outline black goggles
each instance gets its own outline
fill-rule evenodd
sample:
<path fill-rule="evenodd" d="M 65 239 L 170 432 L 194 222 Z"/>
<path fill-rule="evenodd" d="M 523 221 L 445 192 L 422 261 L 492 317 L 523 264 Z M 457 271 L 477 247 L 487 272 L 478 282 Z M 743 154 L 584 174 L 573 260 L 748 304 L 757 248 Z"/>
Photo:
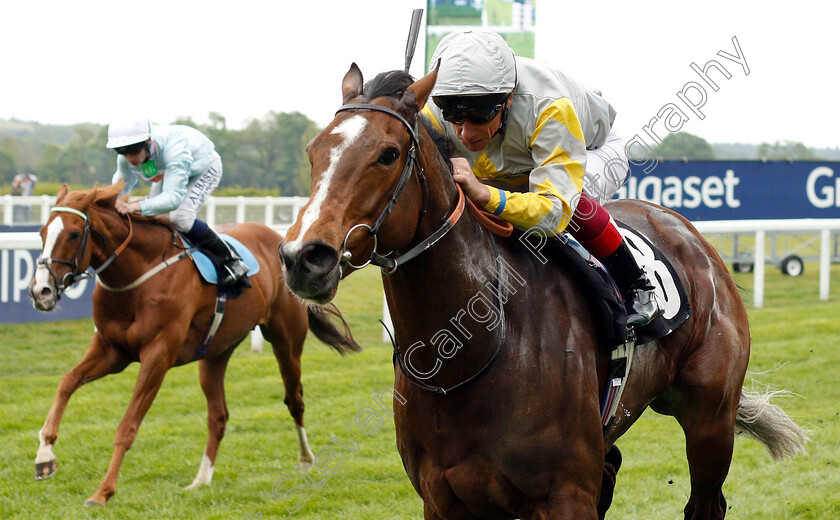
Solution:
<path fill-rule="evenodd" d="M 456 125 L 462 125 L 465 120 L 473 124 L 480 125 L 485 124 L 493 120 L 500 111 L 504 108 L 507 95 L 502 95 L 502 99 L 494 95 L 493 103 L 481 103 L 467 97 L 434 97 L 433 100 L 442 110 L 444 120 Z"/>
<path fill-rule="evenodd" d="M 120 155 L 135 155 L 139 153 L 144 149 L 146 145 L 145 141 L 125 146 L 115 148 L 116 153 Z"/>

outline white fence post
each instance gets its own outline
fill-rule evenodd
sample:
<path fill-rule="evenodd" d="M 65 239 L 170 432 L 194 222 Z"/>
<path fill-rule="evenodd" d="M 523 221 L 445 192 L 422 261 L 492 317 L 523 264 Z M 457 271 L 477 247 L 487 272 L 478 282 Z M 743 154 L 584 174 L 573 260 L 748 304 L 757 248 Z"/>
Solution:
<path fill-rule="evenodd" d="M 274 202 L 273 197 L 267 195 L 264 199 L 265 208 L 264 217 L 264 225 L 271 227 L 273 224 Z"/>
<path fill-rule="evenodd" d="M 830 272 L 830 244 L 831 234 L 829 229 L 822 229 L 821 234 L 820 270 L 820 275 L 819 279 L 820 289 L 819 293 L 821 301 L 827 301 L 829 298 Z"/>
<path fill-rule="evenodd" d="M 41 209 L 40 218 L 39 222 L 43 225 L 48 221 L 50 212 L 50 208 L 53 204 L 55 200 L 55 196 L 42 195 L 40 205 L 41 203 Z"/>
<path fill-rule="evenodd" d="M 244 196 L 238 196 L 236 200 L 237 200 L 236 209 L 236 223 L 244 223 L 246 220 L 246 203 L 245 205 L 246 200 Z"/>
<path fill-rule="evenodd" d="M 765 268 L 765 230 L 758 230 L 755 235 L 755 250 L 754 273 L 754 304 L 756 308 L 761 308 L 763 303 Z"/>
<path fill-rule="evenodd" d="M 12 195 L 3 195 L 4 203 L 4 207 L 3 224 L 9 226 L 13 225 L 13 207 L 14 201 Z"/>

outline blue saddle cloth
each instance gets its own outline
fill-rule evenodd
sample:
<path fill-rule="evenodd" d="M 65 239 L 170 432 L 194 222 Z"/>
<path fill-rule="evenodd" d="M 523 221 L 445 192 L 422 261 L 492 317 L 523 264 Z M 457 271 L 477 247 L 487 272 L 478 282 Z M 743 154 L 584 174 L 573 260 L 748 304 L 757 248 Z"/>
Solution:
<path fill-rule="evenodd" d="M 232 246 L 249 268 L 247 275 L 249 277 L 258 273 L 260 268 L 257 260 L 251 251 L 239 241 L 231 236 L 219 233 L 219 237 Z M 216 270 L 211 260 L 202 252 L 196 249 L 190 255 L 203 279 L 210 284 L 214 284 L 218 283 Z"/>

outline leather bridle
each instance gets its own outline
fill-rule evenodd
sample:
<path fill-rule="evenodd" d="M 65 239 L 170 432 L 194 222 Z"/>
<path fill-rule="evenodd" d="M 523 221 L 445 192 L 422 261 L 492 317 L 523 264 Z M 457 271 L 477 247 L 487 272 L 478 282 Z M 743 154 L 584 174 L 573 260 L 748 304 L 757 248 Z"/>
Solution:
<path fill-rule="evenodd" d="M 418 135 L 417 119 L 411 124 L 401 115 L 393 110 L 379 105 L 363 103 L 346 104 L 339 108 L 337 112 L 352 110 L 370 110 L 382 112 L 398 119 L 407 130 L 411 141 L 405 164 L 390 199 L 372 225 L 362 223 L 351 227 L 345 238 L 341 255 L 341 261 L 356 269 L 372 264 L 382 268 L 386 274 L 392 274 L 401 265 L 415 257 L 430 247 L 448 233 L 463 213 L 465 197 L 459 188 L 459 200 L 454 212 L 438 230 L 420 243 L 405 253 L 397 257 L 390 257 L 390 253 L 383 255 L 376 251 L 378 241 L 377 234 L 384 221 L 390 213 L 408 182 L 413 172 L 416 172 L 423 191 L 423 198 L 421 212 L 421 218 L 425 214 L 428 196 L 428 188 L 423 168 L 417 164 L 417 153 L 420 145 Z M 347 244 L 350 234 L 358 228 L 367 229 L 374 240 L 374 247 L 367 262 L 361 265 L 352 264 L 352 253 L 347 248 Z"/>
<path fill-rule="evenodd" d="M 91 225 L 87 214 L 73 208 L 58 206 L 51 208 L 50 212 L 57 212 L 70 213 L 78 216 L 83 219 L 85 223 L 80 243 L 72 260 L 41 257 L 36 261 L 36 267 L 44 267 L 53 281 L 57 292 L 56 299 L 59 300 L 64 291 L 79 281 L 93 278 L 106 269 L 127 246 L 133 237 L 133 226 L 131 218 L 128 214 L 129 232 L 127 237 L 124 241 L 105 262 L 92 272 L 80 270 L 81 261 L 86 255 L 91 232 L 97 233 L 107 247 L 108 242 L 104 235 Z M 64 274 L 60 281 L 50 266 L 54 263 L 69 266 L 71 270 Z"/>

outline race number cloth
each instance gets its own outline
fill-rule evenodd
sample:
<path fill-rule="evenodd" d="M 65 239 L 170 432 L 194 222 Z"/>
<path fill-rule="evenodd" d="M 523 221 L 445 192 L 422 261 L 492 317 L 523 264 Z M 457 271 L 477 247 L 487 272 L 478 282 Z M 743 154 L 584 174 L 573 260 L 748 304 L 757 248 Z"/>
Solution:
<path fill-rule="evenodd" d="M 674 330 L 686 320 L 691 314 L 691 308 L 680 279 L 667 257 L 657 248 L 641 233 L 618 221 L 618 227 L 638 263 L 645 271 L 649 279 L 655 287 L 655 291 L 663 308 L 663 315 L 655 319 L 650 324 L 636 329 L 637 344 L 641 345 L 665 336 Z"/>
<path fill-rule="evenodd" d="M 588 290 L 586 294 L 591 294 L 594 313 L 598 324 L 599 340 L 611 349 L 623 344 L 627 338 L 627 315 L 624 303 L 616 285 L 601 263 L 567 233 L 563 233 L 556 239 L 548 240 L 549 248 L 556 261 L 570 269 Z M 674 330 L 691 315 L 691 310 L 682 284 L 668 259 L 642 234 L 621 223 L 617 223 L 634 256 L 653 284 L 664 309 L 663 315 L 655 319 L 647 326 L 635 328 L 636 344 L 641 345 L 665 336 Z"/>

